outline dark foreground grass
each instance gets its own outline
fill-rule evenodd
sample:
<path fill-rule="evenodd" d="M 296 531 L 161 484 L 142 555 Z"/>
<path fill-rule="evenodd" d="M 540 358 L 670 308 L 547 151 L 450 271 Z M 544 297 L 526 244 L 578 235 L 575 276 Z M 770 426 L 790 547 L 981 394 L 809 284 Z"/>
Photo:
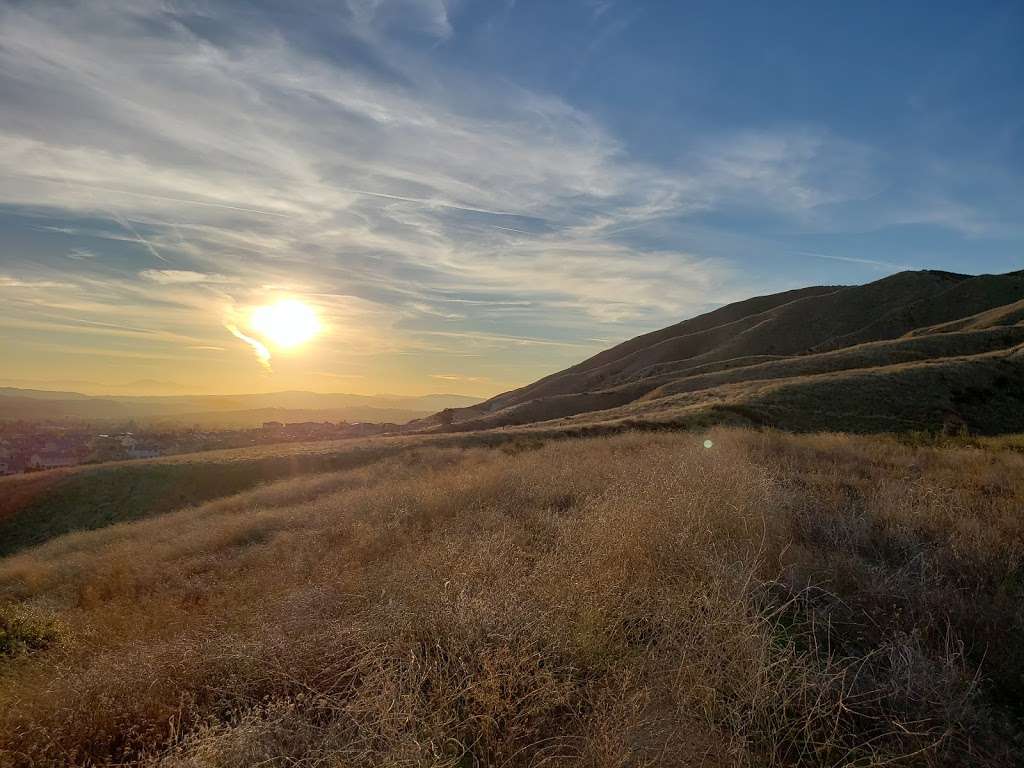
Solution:
<path fill-rule="evenodd" d="M 133 521 L 234 494 L 268 482 L 362 466 L 419 446 L 463 447 L 527 444 L 539 438 L 528 435 L 500 432 L 460 435 L 429 435 L 276 445 L 173 456 L 155 460 L 107 463 L 0 478 L 0 558 L 71 532 L 99 529 L 117 523 Z"/>
<path fill-rule="evenodd" d="M 123 462 L 0 479 L 0 557 L 69 532 L 101 528 L 117 523 L 143 518 L 239 492 L 262 482 L 298 475 L 354 467 L 376 460 L 396 450 L 398 446 L 354 441 L 344 445 L 286 446 L 278 453 L 265 449 L 217 452 L 150 462 Z"/>
<path fill-rule="evenodd" d="M 718 429 L 711 450 L 701 447 L 705 435 L 635 434 L 542 444 L 538 439 L 493 448 L 421 447 L 346 470 L 292 479 L 183 511 L 60 538 L 0 562 L 0 603 L 63 628 L 49 647 L 0 658 L 0 763 L 7 765 L 316 766 L 918 766 L 1008 766 L 1020 763 L 1024 687 L 1024 576 L 1024 457 L 1012 451 L 905 446 L 891 440 L 837 436 L 800 437 Z"/>

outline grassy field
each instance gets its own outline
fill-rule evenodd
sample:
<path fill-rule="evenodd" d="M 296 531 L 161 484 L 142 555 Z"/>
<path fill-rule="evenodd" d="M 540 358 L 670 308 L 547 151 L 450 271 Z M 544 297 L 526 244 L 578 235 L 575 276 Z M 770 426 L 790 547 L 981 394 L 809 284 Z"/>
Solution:
<path fill-rule="evenodd" d="M 548 442 L 523 436 L 495 447 L 408 443 L 356 464 L 284 479 L 173 512 L 59 537 L 0 560 L 0 765 L 319 766 L 644 766 L 1011 766 L 1023 759 L 1024 583 L 1024 462 L 1019 441 L 898 440 L 835 435 L 797 436 L 717 428 L 704 449 L 704 434 L 638 433 Z"/>

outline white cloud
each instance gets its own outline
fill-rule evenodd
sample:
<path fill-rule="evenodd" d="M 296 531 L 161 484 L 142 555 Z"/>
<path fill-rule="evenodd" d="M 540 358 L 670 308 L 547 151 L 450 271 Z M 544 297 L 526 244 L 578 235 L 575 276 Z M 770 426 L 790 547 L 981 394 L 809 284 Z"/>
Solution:
<path fill-rule="evenodd" d="M 11 276 L 0 275 L 0 288 L 39 289 L 61 288 L 68 287 L 68 283 L 48 280 L 28 279 L 24 279 Z"/>
<path fill-rule="evenodd" d="M 139 275 L 147 280 L 165 285 L 209 284 L 231 282 L 224 275 L 209 274 L 188 270 L 162 269 L 148 269 L 140 271 Z"/>
<path fill-rule="evenodd" d="M 486 377 L 465 376 L 458 374 L 448 374 L 435 373 L 430 374 L 430 378 L 448 382 L 473 383 L 482 383 L 490 380 Z"/>
<path fill-rule="evenodd" d="M 791 131 L 748 132 L 705 143 L 695 154 L 700 186 L 716 199 L 763 209 L 799 214 L 819 206 L 871 195 L 879 190 L 871 169 L 873 152 L 863 146 L 833 137 L 821 131 L 800 129 Z"/>
<path fill-rule="evenodd" d="M 449 7 L 455 0 L 349 0 L 345 0 L 345 5 L 350 15 L 350 21 L 365 36 L 374 36 L 386 31 L 391 27 L 399 27 L 446 41 L 454 32 L 449 15 Z"/>

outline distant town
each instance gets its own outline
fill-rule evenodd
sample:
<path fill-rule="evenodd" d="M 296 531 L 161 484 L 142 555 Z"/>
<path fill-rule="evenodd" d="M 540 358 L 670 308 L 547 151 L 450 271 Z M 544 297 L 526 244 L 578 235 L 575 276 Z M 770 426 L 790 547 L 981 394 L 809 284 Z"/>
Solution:
<path fill-rule="evenodd" d="M 269 444 L 339 439 L 377 435 L 399 430 L 398 424 L 359 422 L 264 422 L 261 427 L 244 429 L 156 428 L 141 427 L 130 421 L 113 428 L 108 425 L 100 427 L 90 423 L 43 423 L 31 421 L 0 421 L 0 476 L 94 463 L 139 459 L 150 459 L 168 455 Z"/>

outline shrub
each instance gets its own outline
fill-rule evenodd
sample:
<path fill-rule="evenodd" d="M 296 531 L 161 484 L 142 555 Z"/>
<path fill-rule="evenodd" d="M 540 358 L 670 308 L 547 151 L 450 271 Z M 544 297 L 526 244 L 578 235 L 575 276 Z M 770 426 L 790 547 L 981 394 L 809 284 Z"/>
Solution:
<path fill-rule="evenodd" d="M 0 657 L 11 657 L 48 648 L 57 640 L 58 632 L 53 621 L 45 619 L 17 604 L 0 605 Z"/>

